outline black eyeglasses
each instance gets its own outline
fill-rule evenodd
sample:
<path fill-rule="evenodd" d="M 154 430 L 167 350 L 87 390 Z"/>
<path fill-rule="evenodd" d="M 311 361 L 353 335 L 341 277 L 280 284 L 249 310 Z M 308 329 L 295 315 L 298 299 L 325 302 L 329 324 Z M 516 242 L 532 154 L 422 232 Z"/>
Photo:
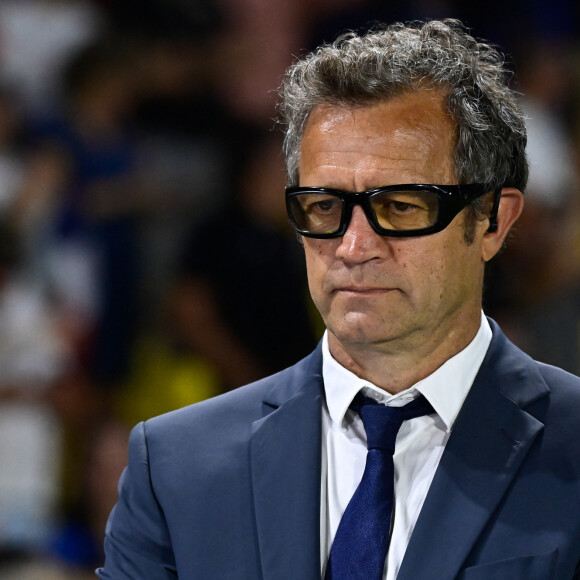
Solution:
<path fill-rule="evenodd" d="M 479 197 L 491 191 L 496 191 L 490 218 L 489 232 L 497 229 L 497 211 L 501 190 L 490 185 L 479 184 L 455 185 L 408 184 L 386 186 L 359 192 L 350 192 L 322 187 L 286 187 L 286 204 L 289 218 L 297 232 L 304 236 L 314 238 L 331 238 L 343 236 L 348 228 L 354 205 L 360 205 L 374 230 L 380 235 L 397 237 L 420 236 L 436 233 L 446 228 L 460 211 Z"/>

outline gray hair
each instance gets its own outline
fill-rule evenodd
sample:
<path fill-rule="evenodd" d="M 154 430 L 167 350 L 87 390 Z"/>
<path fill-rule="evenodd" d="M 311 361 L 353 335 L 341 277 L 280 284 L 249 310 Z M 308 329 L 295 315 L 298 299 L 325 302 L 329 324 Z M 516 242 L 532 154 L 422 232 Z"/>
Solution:
<path fill-rule="evenodd" d="M 526 131 L 524 119 L 517 102 L 516 94 L 508 85 L 511 77 L 505 67 L 502 55 L 492 47 L 474 39 L 456 19 L 409 24 L 395 24 L 360 35 L 353 32 L 346 33 L 331 44 L 325 44 L 291 66 L 287 71 L 280 90 L 281 100 L 279 109 L 285 130 L 284 150 L 289 184 L 298 185 L 301 141 L 307 121 L 312 111 L 320 105 L 332 105 L 357 107 L 366 106 L 411 92 L 427 89 L 441 89 L 446 96 L 447 110 L 455 122 L 457 131 L 454 164 L 459 183 L 486 183 L 495 187 L 510 186 L 524 191 L 528 175 L 528 166 L 525 153 Z"/>

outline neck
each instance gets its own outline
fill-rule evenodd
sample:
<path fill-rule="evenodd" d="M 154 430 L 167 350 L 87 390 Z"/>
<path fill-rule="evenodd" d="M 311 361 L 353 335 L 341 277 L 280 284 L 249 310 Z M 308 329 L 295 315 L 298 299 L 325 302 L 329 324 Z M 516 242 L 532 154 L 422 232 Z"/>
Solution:
<path fill-rule="evenodd" d="M 434 372 L 448 360 L 465 348 L 474 338 L 480 328 L 480 316 L 479 311 L 477 317 L 472 317 L 469 322 L 431 335 L 427 340 L 419 343 L 412 337 L 395 341 L 389 341 L 371 345 L 346 343 L 329 331 L 328 340 L 330 353 L 340 364 L 355 374 L 391 394 L 395 394 L 407 389 Z"/>

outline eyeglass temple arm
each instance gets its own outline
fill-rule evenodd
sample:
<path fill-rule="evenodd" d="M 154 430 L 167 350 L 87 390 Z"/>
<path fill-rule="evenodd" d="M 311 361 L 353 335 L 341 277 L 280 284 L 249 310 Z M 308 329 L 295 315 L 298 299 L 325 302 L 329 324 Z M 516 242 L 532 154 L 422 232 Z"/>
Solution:
<path fill-rule="evenodd" d="M 494 199 L 489 218 L 489 227 L 487 232 L 491 233 L 496 231 L 498 227 L 497 217 L 498 211 L 501 195 L 502 187 L 496 187 L 494 194 Z"/>

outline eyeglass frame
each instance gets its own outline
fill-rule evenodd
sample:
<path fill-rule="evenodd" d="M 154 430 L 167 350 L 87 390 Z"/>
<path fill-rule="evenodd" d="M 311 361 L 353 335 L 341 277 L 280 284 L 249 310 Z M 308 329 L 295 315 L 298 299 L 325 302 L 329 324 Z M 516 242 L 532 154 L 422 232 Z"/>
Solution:
<path fill-rule="evenodd" d="M 352 211 L 355 205 L 361 206 L 370 225 L 377 234 L 389 237 L 414 237 L 433 234 L 444 230 L 462 210 L 478 198 L 493 191 L 494 198 L 489 217 L 489 225 L 488 232 L 493 232 L 497 230 L 497 216 L 501 194 L 502 186 L 495 187 L 489 184 L 474 183 L 470 184 L 445 185 L 423 184 L 398 184 L 379 187 L 363 191 L 351 192 L 333 188 L 317 187 L 290 186 L 285 188 L 285 197 L 287 213 L 290 221 L 297 233 L 302 236 L 319 239 L 327 239 L 341 237 L 346 233 L 352 216 Z M 437 219 L 433 225 L 415 230 L 390 230 L 381 227 L 371 206 L 371 198 L 381 193 L 387 193 L 393 191 L 426 191 L 436 194 L 439 200 Z M 337 231 L 329 233 L 313 233 L 299 228 L 292 214 L 290 203 L 292 198 L 304 193 L 327 194 L 340 198 L 342 204 L 341 219 Z"/>

